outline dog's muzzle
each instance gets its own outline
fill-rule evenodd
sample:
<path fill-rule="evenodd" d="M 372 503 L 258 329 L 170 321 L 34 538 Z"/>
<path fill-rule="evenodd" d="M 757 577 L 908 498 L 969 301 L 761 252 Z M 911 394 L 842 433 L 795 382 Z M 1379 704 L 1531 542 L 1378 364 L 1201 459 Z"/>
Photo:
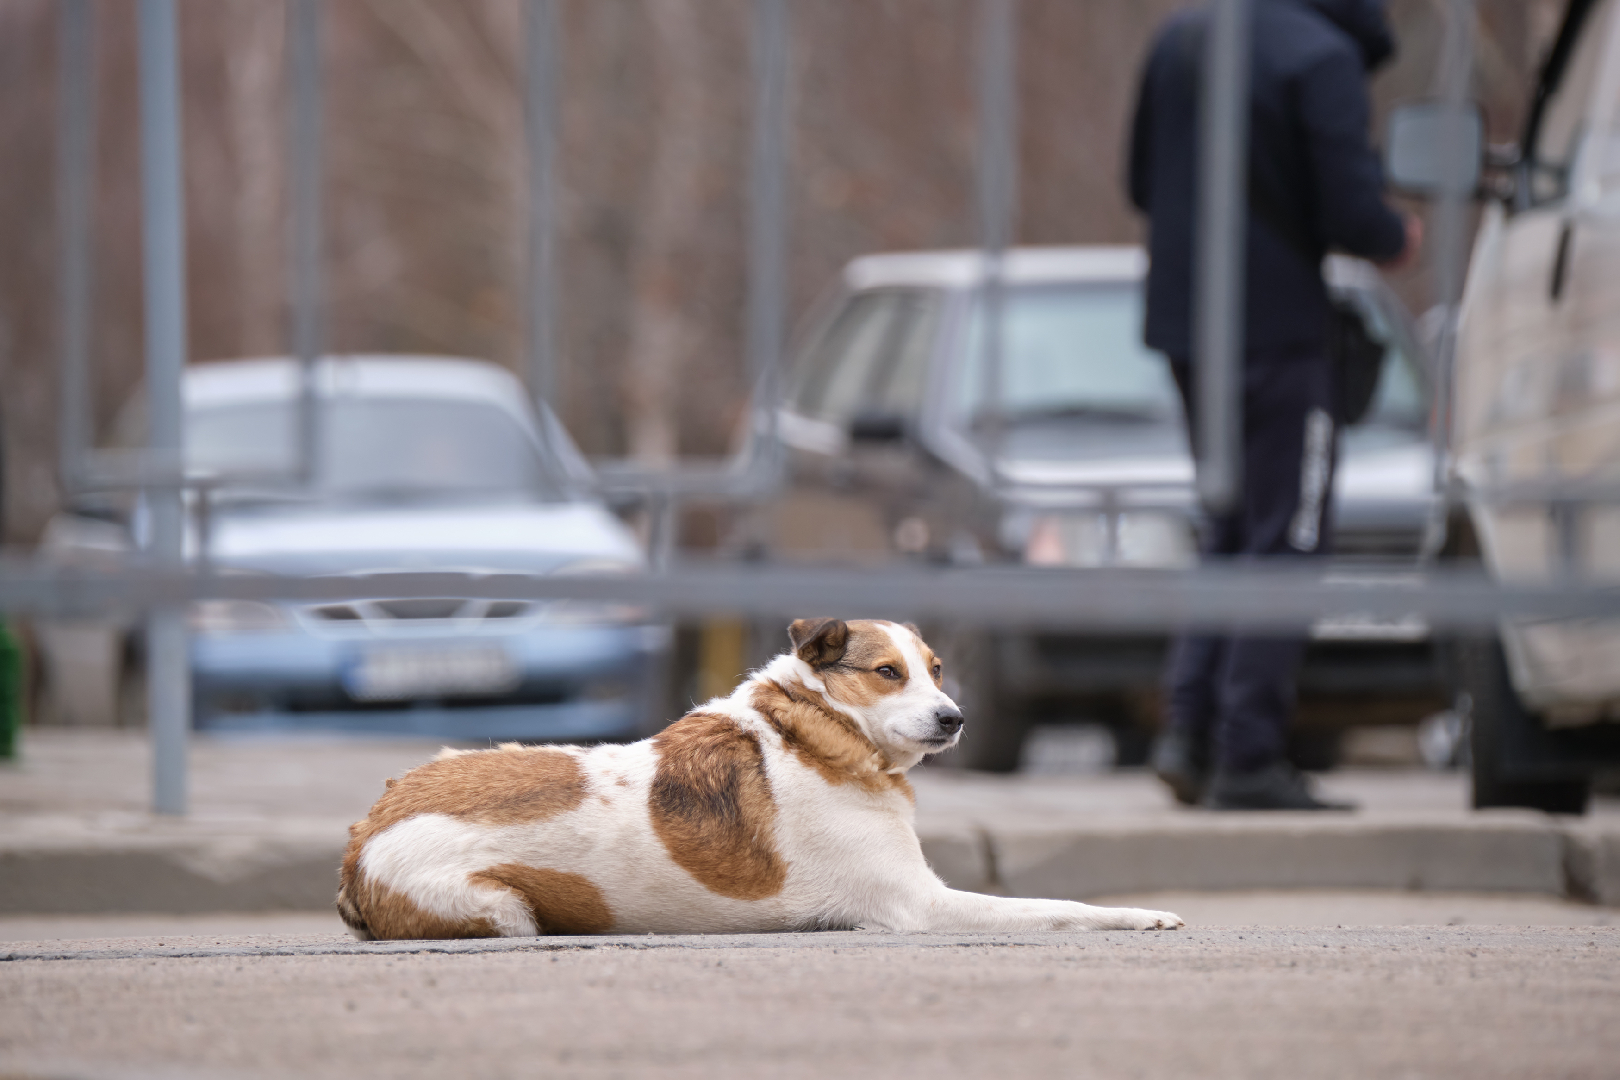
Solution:
<path fill-rule="evenodd" d="M 952 708 L 939 711 L 935 716 L 935 721 L 937 729 L 941 738 L 946 739 L 953 737 L 961 730 L 964 724 L 964 717 L 959 709 Z"/>

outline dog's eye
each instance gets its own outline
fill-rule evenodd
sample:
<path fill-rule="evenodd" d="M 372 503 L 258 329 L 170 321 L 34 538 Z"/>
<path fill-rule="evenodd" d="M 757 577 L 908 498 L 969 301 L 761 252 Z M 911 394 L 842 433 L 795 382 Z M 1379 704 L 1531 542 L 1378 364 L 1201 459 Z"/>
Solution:
<path fill-rule="evenodd" d="M 882 665 L 874 669 L 875 672 L 887 679 L 897 679 L 901 676 L 899 672 L 893 665 Z"/>
<path fill-rule="evenodd" d="M 935 680 L 940 678 L 942 671 L 942 666 L 936 663 L 932 668 L 932 675 Z"/>

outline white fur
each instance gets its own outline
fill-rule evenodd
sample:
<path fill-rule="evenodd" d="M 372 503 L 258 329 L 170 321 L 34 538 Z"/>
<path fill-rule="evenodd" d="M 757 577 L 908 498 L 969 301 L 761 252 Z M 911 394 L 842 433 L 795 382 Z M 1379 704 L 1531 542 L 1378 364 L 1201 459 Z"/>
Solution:
<path fill-rule="evenodd" d="M 531 936 L 537 929 L 527 906 L 508 890 L 471 884 L 468 876 L 492 865 L 515 862 L 585 876 L 599 889 L 614 915 L 615 933 L 710 933 L 858 927 L 896 931 L 1011 931 L 1180 928 L 1182 921 L 1171 913 L 1127 908 L 1100 908 L 1070 901 L 1005 898 L 951 890 L 928 868 L 917 839 L 911 802 L 897 788 L 876 791 L 857 783 L 833 785 L 783 747 L 776 730 L 748 704 L 757 683 L 796 683 L 827 696 L 828 687 L 802 659 L 785 653 L 751 676 L 732 695 L 707 702 L 700 711 L 728 716 L 759 737 L 776 812 L 774 847 L 787 866 L 786 883 L 777 895 L 758 901 L 736 900 L 711 892 L 672 860 L 652 826 L 647 799 L 658 761 L 651 741 L 574 750 L 588 778 L 588 793 L 578 807 L 551 819 L 511 826 L 489 826 L 428 813 L 398 823 L 368 840 L 360 859 L 360 873 L 446 920 L 486 917 L 502 936 Z M 866 709 L 826 698 L 859 725 L 898 773 L 956 741 L 939 744 L 935 716 L 955 704 L 934 685 L 916 636 L 901 626 L 884 625 L 906 661 L 907 687 Z"/>

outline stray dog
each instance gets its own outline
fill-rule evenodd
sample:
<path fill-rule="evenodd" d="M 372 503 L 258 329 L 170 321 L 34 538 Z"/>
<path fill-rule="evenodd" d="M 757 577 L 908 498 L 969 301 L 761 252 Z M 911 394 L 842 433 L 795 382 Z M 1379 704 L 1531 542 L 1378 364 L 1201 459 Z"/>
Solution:
<path fill-rule="evenodd" d="M 1177 929 L 1184 923 L 1170 912 L 1090 906 L 1070 901 L 998 897 L 951 890 L 928 868 L 914 830 L 914 794 L 903 774 L 923 757 L 952 747 L 961 735 L 962 713 L 940 687 L 941 664 L 913 626 L 877 621 L 797 620 L 788 628 L 792 649 L 755 672 L 727 697 L 714 699 L 642 743 L 589 748 L 504 746 L 484 751 L 448 751 L 395 781 L 351 833 L 336 903 L 343 920 L 361 940 L 620 933 L 704 933 L 866 928 L 903 932 Z"/>

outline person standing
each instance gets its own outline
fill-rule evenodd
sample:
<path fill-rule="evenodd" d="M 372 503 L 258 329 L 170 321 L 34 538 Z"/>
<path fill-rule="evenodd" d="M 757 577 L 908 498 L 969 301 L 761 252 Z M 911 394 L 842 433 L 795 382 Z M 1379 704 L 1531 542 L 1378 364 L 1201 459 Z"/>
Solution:
<path fill-rule="evenodd" d="M 1369 141 L 1368 74 L 1394 55 L 1394 43 L 1381 0 L 1251 0 L 1252 22 L 1243 367 L 1242 490 L 1235 508 L 1205 520 L 1199 542 L 1203 555 L 1245 558 L 1314 558 L 1327 553 L 1331 528 L 1331 482 L 1337 442 L 1334 371 L 1327 350 L 1330 305 L 1320 263 L 1330 249 L 1393 265 L 1412 259 L 1422 239 L 1418 220 L 1385 205 L 1380 163 Z M 1219 809 L 1344 809 L 1319 800 L 1285 758 L 1285 736 L 1294 708 L 1297 671 L 1305 646 L 1304 635 L 1182 634 L 1172 644 L 1165 674 L 1166 726 L 1154 748 L 1153 767 L 1180 800 Z M 1206 6 L 1172 15 L 1155 38 L 1143 73 L 1131 133 L 1128 186 L 1131 200 L 1149 219 L 1149 255 L 1144 341 L 1169 358 L 1195 446 L 1196 382 L 1192 343 L 1199 111 L 1204 45 L 1211 13 Z"/>

